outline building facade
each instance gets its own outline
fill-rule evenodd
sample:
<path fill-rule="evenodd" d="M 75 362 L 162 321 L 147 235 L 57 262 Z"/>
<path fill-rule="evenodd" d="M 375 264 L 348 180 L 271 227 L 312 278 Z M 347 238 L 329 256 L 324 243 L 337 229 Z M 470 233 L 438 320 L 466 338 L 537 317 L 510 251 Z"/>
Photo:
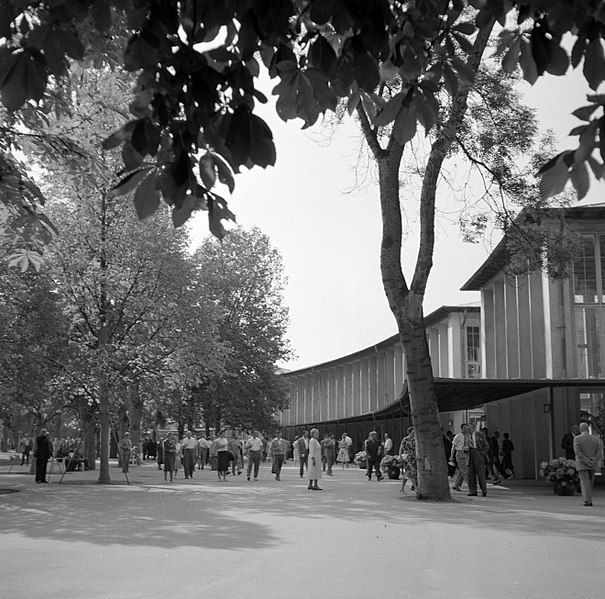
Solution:
<path fill-rule="evenodd" d="M 504 269 L 501 253 L 504 241 L 461 289 L 480 291 L 480 306 L 443 307 L 426 317 L 427 337 L 437 386 L 442 428 L 456 433 L 462 421 L 508 434 L 515 445 L 513 460 L 518 477 L 537 478 L 540 461 L 563 454 L 559 441 L 571 425 L 586 420 L 601 432 L 605 391 L 605 206 L 587 206 L 568 209 L 560 213 L 564 223 L 579 236 L 581 249 L 572 265 L 570 278 L 551 280 L 542 272 L 511 276 Z M 282 375 L 288 380 L 290 408 L 280 415 L 280 423 L 290 438 L 298 431 L 311 426 L 339 435 L 346 430 L 360 446 L 370 429 L 390 433 L 397 444 L 410 422 L 406 407 L 405 358 L 397 335 L 378 344 L 339 359 Z M 479 378 L 482 385 L 470 384 Z"/>

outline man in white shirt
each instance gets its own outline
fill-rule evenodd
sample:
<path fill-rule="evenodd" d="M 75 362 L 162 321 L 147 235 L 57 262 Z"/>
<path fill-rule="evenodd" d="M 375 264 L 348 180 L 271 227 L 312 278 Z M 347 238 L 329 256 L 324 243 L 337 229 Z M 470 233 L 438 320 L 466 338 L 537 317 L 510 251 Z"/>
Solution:
<path fill-rule="evenodd" d="M 263 446 L 263 442 L 258 430 L 254 430 L 252 436 L 247 439 L 245 446 L 245 450 L 248 456 L 247 475 L 247 479 L 249 482 L 253 464 L 254 466 L 254 481 L 258 480 L 258 477 Z"/>
<path fill-rule="evenodd" d="M 457 491 L 462 491 L 460 484 L 465 481 L 468 486 L 469 460 L 469 454 L 470 450 L 469 441 L 469 433 L 467 423 L 461 424 L 461 432 L 454 436 L 452 443 L 452 448 L 450 456 L 450 463 L 456 462 L 458 470 L 455 480 L 453 489 Z"/>
<path fill-rule="evenodd" d="M 186 436 L 182 439 L 181 448 L 183 452 L 183 467 L 186 479 L 193 478 L 193 476 L 196 460 L 196 454 L 198 445 L 198 441 L 192 435 L 191 431 L 187 431 Z"/>
<path fill-rule="evenodd" d="M 201 435 L 197 442 L 198 444 L 198 469 L 205 469 L 205 466 L 208 460 L 208 454 L 210 445 L 206 438 L 204 434 Z"/>
<path fill-rule="evenodd" d="M 393 443 L 392 439 L 391 439 L 389 434 L 385 432 L 384 436 L 384 440 L 383 455 L 392 455 Z"/>

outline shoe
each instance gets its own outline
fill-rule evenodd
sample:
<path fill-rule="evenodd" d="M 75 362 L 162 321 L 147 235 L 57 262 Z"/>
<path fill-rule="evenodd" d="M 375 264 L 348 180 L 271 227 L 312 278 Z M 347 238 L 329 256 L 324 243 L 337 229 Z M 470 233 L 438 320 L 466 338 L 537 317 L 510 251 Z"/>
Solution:
<path fill-rule="evenodd" d="M 462 490 L 461 488 L 455 485 L 451 488 L 453 488 L 453 490 L 455 490 L 459 492 L 463 491 Z"/>
<path fill-rule="evenodd" d="M 382 481 L 384 477 L 382 476 L 381 476 L 376 480 L 381 481 Z"/>
<path fill-rule="evenodd" d="M 314 488 L 314 486 L 313 488 L 310 484 L 308 487 L 308 490 L 313 490 Z"/>
<path fill-rule="evenodd" d="M 493 483 L 494 486 L 499 485 L 502 481 L 503 480 L 499 477 L 495 479 Z"/>
<path fill-rule="evenodd" d="M 485 497 L 487 496 L 487 493 L 486 492 L 482 492 L 482 496 Z"/>
<path fill-rule="evenodd" d="M 256 477 L 252 480 L 257 481 L 258 481 L 258 480 Z"/>
<path fill-rule="evenodd" d="M 477 496 L 477 495 L 476 491 L 475 493 L 468 493 L 468 496 Z"/>
<path fill-rule="evenodd" d="M 591 507 L 593 506 L 593 503 L 591 502 L 584 502 L 584 506 Z"/>
<path fill-rule="evenodd" d="M 250 481 L 250 476 L 247 476 L 247 481 Z"/>
<path fill-rule="evenodd" d="M 319 491 L 323 490 L 323 489 L 317 486 L 312 487 L 312 490 L 319 490 Z"/>

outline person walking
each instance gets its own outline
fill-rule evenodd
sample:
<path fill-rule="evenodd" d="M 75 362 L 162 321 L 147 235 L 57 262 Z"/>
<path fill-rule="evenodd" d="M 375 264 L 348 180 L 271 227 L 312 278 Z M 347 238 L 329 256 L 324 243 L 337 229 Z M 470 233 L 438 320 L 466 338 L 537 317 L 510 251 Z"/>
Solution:
<path fill-rule="evenodd" d="M 242 470 L 243 466 L 243 456 L 242 458 L 243 451 L 242 442 L 239 433 L 234 433 L 234 435 L 229 439 L 228 444 L 229 450 L 233 457 L 231 464 L 231 473 L 234 477 L 237 473 L 237 475 L 241 475 Z"/>
<path fill-rule="evenodd" d="M 488 428 L 484 426 L 481 430 L 482 435 L 485 440 L 483 444 L 483 440 L 478 447 L 484 458 L 487 472 L 495 485 L 501 484 L 502 480 L 494 465 L 492 451 L 492 446 Z"/>
<path fill-rule="evenodd" d="M 458 469 L 454 483 L 453 489 L 460 492 L 462 483 L 466 482 L 468 486 L 469 474 L 469 433 L 467 423 L 462 423 L 460 432 L 454 436 L 452 443 L 452 451 L 450 457 L 450 464 L 455 462 Z"/>
<path fill-rule="evenodd" d="M 368 436 L 365 442 L 365 447 L 367 466 L 367 470 L 366 475 L 371 482 L 373 468 L 375 471 L 377 480 L 381 481 L 383 478 L 380 468 L 380 463 L 382 456 L 382 452 L 383 448 L 381 443 L 378 438 L 376 431 L 371 431 Z"/>
<path fill-rule="evenodd" d="M 32 438 L 28 438 L 22 442 L 22 450 L 21 465 L 25 465 L 29 466 L 30 454 L 33 448 L 34 443 Z"/>
<path fill-rule="evenodd" d="M 410 426 L 407 430 L 407 434 L 400 444 L 399 453 L 402 464 L 403 478 L 400 492 L 405 492 L 405 487 L 407 480 L 411 480 L 411 490 L 415 491 L 417 487 L 417 472 L 416 449 L 415 432 L 413 426 Z"/>
<path fill-rule="evenodd" d="M 384 448 L 383 453 L 385 456 L 389 455 L 389 456 L 393 454 L 393 442 L 389 434 L 385 432 L 384 435 Z"/>
<path fill-rule="evenodd" d="M 46 475 L 48 460 L 52 457 L 53 451 L 52 444 L 50 440 L 48 431 L 46 428 L 42 428 L 39 435 L 35 441 L 34 457 L 36 458 L 36 468 L 35 479 L 36 483 L 49 483 L 46 479 Z"/>
<path fill-rule="evenodd" d="M 485 457 L 489 451 L 489 447 L 484 435 L 481 431 L 477 431 L 474 436 L 470 430 L 468 433 L 469 437 L 468 441 L 469 451 L 469 469 L 468 478 L 469 496 L 477 496 L 477 482 L 479 485 L 483 497 L 487 496 L 486 479 L 486 461 Z"/>
<path fill-rule="evenodd" d="M 119 450 L 120 454 L 120 458 L 122 467 L 122 472 L 127 474 L 129 471 L 129 464 L 132 451 L 132 442 L 130 436 L 130 432 L 125 432 L 123 436 L 118 445 Z"/>
<path fill-rule="evenodd" d="M 318 439 L 319 437 L 319 431 L 316 427 L 311 430 L 311 437 L 308 441 L 308 463 L 307 474 L 309 482 L 308 486 L 308 490 L 323 490 L 318 485 L 318 480 L 322 478 L 321 459 L 321 445 Z M 306 431 L 303 434 L 304 437 Z"/>
<path fill-rule="evenodd" d="M 284 461 L 285 461 L 287 449 L 285 440 L 282 437 L 281 431 L 278 431 L 274 439 L 269 443 L 269 451 L 272 464 L 272 471 L 275 475 L 275 480 L 280 481 L 281 471 Z"/>
<path fill-rule="evenodd" d="M 327 476 L 333 476 L 333 466 L 336 455 L 336 448 L 334 436 L 331 432 L 327 437 L 326 443 L 322 443 L 322 456 L 325 462 L 326 468 L 326 472 Z"/>
<path fill-rule="evenodd" d="M 198 442 L 196 438 L 192 436 L 192 431 L 187 431 L 186 435 L 183 439 L 182 443 L 183 459 L 183 466 L 185 479 L 192 478 L 193 477 L 197 455 Z"/>
<path fill-rule="evenodd" d="M 164 439 L 163 435 L 160 435 L 158 440 L 156 449 L 158 469 L 161 470 L 164 463 Z"/>
<path fill-rule="evenodd" d="M 206 468 L 205 467 L 208 458 L 209 444 L 203 432 L 198 440 L 198 469 L 202 470 Z"/>
<path fill-rule="evenodd" d="M 169 433 L 164 441 L 162 450 L 164 469 L 164 479 L 167 480 L 168 474 L 170 477 L 170 481 L 173 481 L 175 466 L 175 462 L 177 449 L 175 439 L 173 433 Z"/>
<path fill-rule="evenodd" d="M 514 450 L 514 446 L 510 438 L 509 433 L 503 433 L 502 450 L 502 467 L 504 472 L 508 477 L 515 478 L 513 462 L 512 461 L 512 453 Z"/>
<path fill-rule="evenodd" d="M 258 430 L 254 430 L 252 436 L 247 439 L 245 445 L 245 450 L 247 454 L 248 461 L 247 468 L 247 480 L 250 481 L 253 466 L 254 468 L 253 476 L 255 481 L 258 480 L 263 444 Z"/>
<path fill-rule="evenodd" d="M 592 490 L 594 482 L 595 472 L 600 466 L 602 450 L 600 438 L 590 434 L 589 426 L 587 422 L 582 422 L 579 427 L 579 433 L 573 440 L 576 465 L 580 479 L 581 490 L 584 503 L 584 506 L 592 506 Z"/>

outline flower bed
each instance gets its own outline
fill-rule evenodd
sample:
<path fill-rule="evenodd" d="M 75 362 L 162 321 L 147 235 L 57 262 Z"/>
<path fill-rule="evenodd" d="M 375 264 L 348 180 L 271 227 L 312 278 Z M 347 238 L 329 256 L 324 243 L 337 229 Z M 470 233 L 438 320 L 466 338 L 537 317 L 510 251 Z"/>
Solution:
<path fill-rule="evenodd" d="M 550 461 L 543 461 L 540 465 L 540 474 L 547 481 L 553 483 L 555 493 L 562 495 L 570 495 L 574 494 L 579 485 L 579 476 L 575 466 L 575 461 L 570 459 L 569 460 L 563 457 L 559 457 Z"/>

